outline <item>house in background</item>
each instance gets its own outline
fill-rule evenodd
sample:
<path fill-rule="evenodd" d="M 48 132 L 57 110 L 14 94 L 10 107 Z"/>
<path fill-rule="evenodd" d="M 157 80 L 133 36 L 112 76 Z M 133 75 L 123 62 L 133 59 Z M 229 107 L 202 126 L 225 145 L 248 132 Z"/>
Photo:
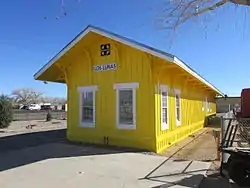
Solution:
<path fill-rule="evenodd" d="M 240 97 L 234 96 L 236 97 L 220 97 L 216 98 L 216 105 L 217 113 L 226 113 L 234 109 L 240 109 L 241 105 L 241 97 L 239 96 Z"/>
<path fill-rule="evenodd" d="M 168 147 L 200 129 L 204 126 L 205 117 L 216 113 L 215 97 L 224 95 L 216 88 L 176 57 L 172 55 L 123 37 L 93 26 L 89 26 L 64 48 L 47 64 L 38 71 L 33 77 L 38 80 L 62 83 L 67 83 L 68 100 L 67 137 L 71 141 L 96 143 L 139 148 L 145 149 L 159 153 Z"/>

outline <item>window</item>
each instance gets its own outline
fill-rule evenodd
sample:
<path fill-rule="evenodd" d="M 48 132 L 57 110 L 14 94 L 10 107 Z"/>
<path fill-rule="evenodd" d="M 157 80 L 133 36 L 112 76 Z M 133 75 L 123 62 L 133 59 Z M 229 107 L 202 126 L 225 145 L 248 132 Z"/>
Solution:
<path fill-rule="evenodd" d="M 202 99 L 202 111 L 206 110 L 205 109 L 205 101 L 206 100 Z"/>
<path fill-rule="evenodd" d="M 180 90 L 175 90 L 175 98 L 176 112 L 176 120 L 177 126 L 180 126 L 181 124 L 181 101 L 180 94 Z"/>
<path fill-rule="evenodd" d="M 80 106 L 79 113 L 79 118 L 80 126 L 87 127 L 95 127 L 95 95 L 96 97 L 95 93 L 97 90 L 97 86 L 88 86 L 84 87 L 78 87 L 78 89 L 80 100 L 79 98 L 80 103 L 79 108 Z"/>
<path fill-rule="evenodd" d="M 138 88 L 139 84 L 137 83 L 123 83 L 119 84 L 114 84 L 114 88 L 116 91 L 116 114 L 117 128 L 122 129 L 136 129 L 136 88 Z"/>
<path fill-rule="evenodd" d="M 165 86 L 161 85 L 161 130 L 165 130 L 169 128 L 168 124 L 169 118 L 168 103 L 168 91 L 167 86 Z"/>
<path fill-rule="evenodd" d="M 206 107 L 208 113 L 210 110 L 210 103 L 206 97 Z"/>
<path fill-rule="evenodd" d="M 212 107 L 211 102 L 208 103 L 209 107 L 209 112 L 212 112 Z"/>

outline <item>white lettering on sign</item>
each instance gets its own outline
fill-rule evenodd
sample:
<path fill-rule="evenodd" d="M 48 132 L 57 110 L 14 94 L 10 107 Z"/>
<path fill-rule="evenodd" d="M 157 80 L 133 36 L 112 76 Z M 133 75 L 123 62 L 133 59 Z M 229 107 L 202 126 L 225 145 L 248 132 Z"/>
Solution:
<path fill-rule="evenodd" d="M 116 70 L 117 68 L 117 64 L 116 63 L 113 63 L 109 64 L 97 65 L 93 67 L 95 72 L 107 71 L 108 70 Z"/>

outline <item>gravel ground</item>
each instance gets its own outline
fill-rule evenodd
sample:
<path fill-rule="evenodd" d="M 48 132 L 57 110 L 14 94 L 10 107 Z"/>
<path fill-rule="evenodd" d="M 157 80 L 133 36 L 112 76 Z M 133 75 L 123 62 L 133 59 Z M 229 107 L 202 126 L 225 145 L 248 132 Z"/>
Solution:
<path fill-rule="evenodd" d="M 177 160 L 191 160 L 208 161 L 212 161 L 216 160 L 217 152 L 216 146 L 216 142 L 212 135 L 212 128 L 205 128 L 188 137 L 188 138 L 182 141 L 167 149 L 165 153 L 163 154 L 166 156 L 171 157 Z"/>
<path fill-rule="evenodd" d="M 211 128 L 205 128 L 188 137 L 188 138 L 178 143 L 167 149 L 164 155 L 169 157 L 175 160 L 191 160 L 204 161 L 208 161 L 212 162 L 212 164 L 206 175 L 203 180 L 200 186 L 200 188 L 237 188 L 239 187 L 234 184 L 230 183 L 227 180 L 220 177 L 219 169 L 220 167 L 220 161 L 217 160 L 217 145 L 212 133 L 214 128 L 210 127 Z"/>
<path fill-rule="evenodd" d="M 20 134 L 35 132 L 47 131 L 51 130 L 55 130 L 66 129 L 67 125 L 66 124 L 66 120 L 55 120 L 48 122 L 47 122 L 44 120 L 35 120 L 31 121 L 13 121 L 9 127 L 4 129 L 0 129 L 0 137 L 2 137 Z M 28 125 L 36 125 L 31 128 L 27 128 Z"/>

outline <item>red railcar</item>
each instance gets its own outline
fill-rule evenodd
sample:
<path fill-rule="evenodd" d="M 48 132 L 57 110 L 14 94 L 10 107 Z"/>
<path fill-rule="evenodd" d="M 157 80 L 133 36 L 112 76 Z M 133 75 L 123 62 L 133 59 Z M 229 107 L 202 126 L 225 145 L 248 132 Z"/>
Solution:
<path fill-rule="evenodd" d="M 250 88 L 246 88 L 242 90 L 241 95 L 241 109 L 240 116 L 244 118 L 250 117 Z"/>

